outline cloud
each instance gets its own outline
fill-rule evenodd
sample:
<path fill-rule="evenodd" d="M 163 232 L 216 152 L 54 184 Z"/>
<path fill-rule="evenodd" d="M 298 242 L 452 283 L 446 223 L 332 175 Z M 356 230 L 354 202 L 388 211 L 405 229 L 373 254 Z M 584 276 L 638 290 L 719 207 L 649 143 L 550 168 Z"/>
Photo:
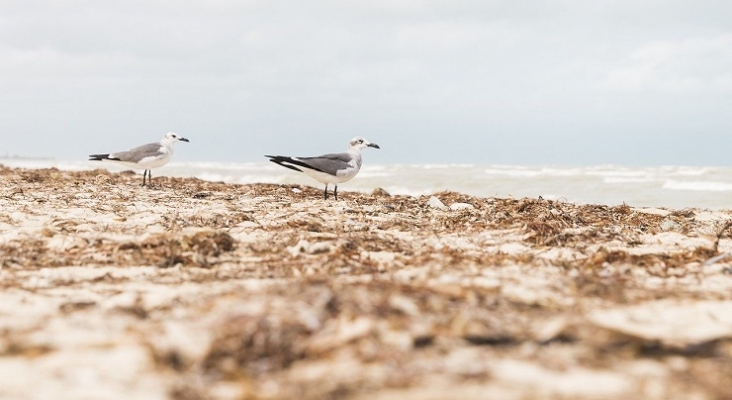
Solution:
<path fill-rule="evenodd" d="M 64 143 L 87 138 L 94 141 L 128 139 L 134 143 L 169 130 L 206 133 L 210 149 L 195 154 L 203 159 L 260 157 L 256 143 L 298 146 L 342 138 L 343 131 L 378 132 L 406 145 L 430 136 L 432 145 L 414 154 L 427 160 L 451 156 L 442 148 L 446 143 L 475 150 L 479 159 L 488 134 L 497 138 L 486 151 L 524 156 L 523 143 L 534 140 L 537 149 L 583 134 L 591 135 L 587 142 L 618 132 L 659 131 L 682 120 L 707 120 L 725 128 L 732 125 L 715 110 L 730 108 L 721 94 L 732 91 L 730 36 L 725 3 L 713 0 L 670 6 L 662 0 L 601 2 L 570 0 L 548 1 L 413 0 L 401 1 L 377 0 L 292 2 L 283 0 L 211 1 L 76 0 L 64 2 L 49 0 L 7 0 L 0 3 L 0 135 L 11 135 L 2 142 L 18 153 L 73 154 L 79 149 Z M 49 142 L 48 137 L 64 137 L 63 143 Z M 690 93 L 698 94 L 693 101 L 683 95 Z"/>
<path fill-rule="evenodd" d="M 604 87 L 609 90 L 631 92 L 655 92 L 681 94 L 691 94 L 705 92 L 732 93 L 732 34 L 728 33 L 712 37 L 700 37 L 674 41 L 664 41 L 648 43 L 637 48 L 623 64 L 625 65 L 610 70 L 604 82 Z"/>

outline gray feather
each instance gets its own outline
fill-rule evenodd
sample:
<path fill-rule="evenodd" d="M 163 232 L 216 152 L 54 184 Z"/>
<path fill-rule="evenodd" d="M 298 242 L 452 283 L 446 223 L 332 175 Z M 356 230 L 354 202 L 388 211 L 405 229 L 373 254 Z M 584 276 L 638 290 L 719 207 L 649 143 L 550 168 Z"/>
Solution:
<path fill-rule="evenodd" d="M 131 162 L 136 163 L 143 159 L 147 157 L 152 157 L 161 154 L 161 150 L 163 147 L 158 143 L 150 143 L 132 149 L 128 151 L 119 152 L 110 154 L 110 158 L 114 158 L 126 162 Z"/>
<path fill-rule="evenodd" d="M 337 175 L 337 171 L 347 169 L 353 158 L 349 153 L 332 153 L 314 157 L 298 157 L 299 160 L 315 169 L 335 176 Z"/>

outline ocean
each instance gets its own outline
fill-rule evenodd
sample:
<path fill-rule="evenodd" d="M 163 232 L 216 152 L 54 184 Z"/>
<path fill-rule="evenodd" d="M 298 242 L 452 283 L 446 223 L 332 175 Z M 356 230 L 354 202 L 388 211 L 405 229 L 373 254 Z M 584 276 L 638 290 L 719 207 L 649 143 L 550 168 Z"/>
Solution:
<path fill-rule="evenodd" d="M 544 198 L 582 204 L 630 205 L 636 207 L 662 207 L 679 209 L 692 207 L 718 210 L 732 208 L 732 167 L 655 166 L 651 167 L 637 167 L 613 165 L 581 166 L 542 166 L 455 164 L 403 164 L 375 165 L 366 163 L 356 178 L 339 186 L 339 192 L 356 191 L 368 193 L 381 187 L 391 194 L 419 196 L 447 190 L 484 197 Z M 205 180 L 232 183 L 297 183 L 322 188 L 322 185 L 306 176 L 267 162 L 237 163 L 203 162 L 172 162 L 164 167 L 153 171 L 153 176 L 195 177 Z M 47 159 L 0 158 L 0 164 L 11 167 L 34 168 L 54 167 L 63 170 L 89 170 L 102 167 L 118 172 L 127 169 L 116 165 L 79 161 L 62 161 Z"/>

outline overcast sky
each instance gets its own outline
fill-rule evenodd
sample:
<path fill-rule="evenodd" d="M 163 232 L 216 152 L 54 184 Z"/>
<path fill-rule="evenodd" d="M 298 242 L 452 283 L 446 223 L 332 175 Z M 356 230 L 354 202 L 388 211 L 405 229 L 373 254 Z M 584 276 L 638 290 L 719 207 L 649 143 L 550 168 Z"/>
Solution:
<path fill-rule="evenodd" d="M 192 140 L 177 146 L 176 161 L 265 161 L 263 154 L 313 155 L 345 149 L 351 136 L 361 135 L 383 147 L 366 155 L 369 163 L 442 163 L 527 164 L 732 165 L 732 1 L 724 0 L 513 1 L 467 0 L 262 1 L 0 0 L 0 155 L 50 156 L 60 160 L 84 160 L 89 153 L 120 150 L 159 139 L 172 130 Z"/>

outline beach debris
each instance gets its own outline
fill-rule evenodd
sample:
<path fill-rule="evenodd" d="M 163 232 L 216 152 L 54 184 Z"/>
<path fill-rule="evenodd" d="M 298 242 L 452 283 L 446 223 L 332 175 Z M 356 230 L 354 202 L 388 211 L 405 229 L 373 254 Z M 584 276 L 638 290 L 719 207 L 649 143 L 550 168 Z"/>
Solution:
<path fill-rule="evenodd" d="M 659 228 L 663 231 L 674 231 L 678 230 L 683 226 L 678 222 L 676 221 L 672 218 L 668 217 L 663 220 L 659 226 Z"/>
<path fill-rule="evenodd" d="M 331 251 L 333 247 L 331 243 L 325 242 L 318 242 L 308 246 L 310 247 L 306 250 L 310 254 L 317 254 L 326 253 Z"/>
<path fill-rule="evenodd" d="M 433 196 L 431 196 L 428 200 L 427 205 L 431 207 L 432 208 L 434 208 L 442 210 L 446 210 L 448 209 L 443 202 L 438 199 L 437 197 Z"/>
<path fill-rule="evenodd" d="M 622 375 L 614 372 L 604 372 L 577 366 L 572 366 L 558 370 L 547 368 L 527 362 L 518 360 L 501 360 L 491 364 L 489 371 L 493 378 L 516 385 L 532 388 L 543 388 L 540 390 L 534 389 L 535 398 L 621 398 L 629 391 L 633 390 L 632 384 Z M 602 392 L 602 396 L 596 395 Z"/>
<path fill-rule="evenodd" d="M 212 193 L 210 192 L 199 192 L 195 194 L 192 197 L 196 199 L 204 199 L 212 196 Z"/>
<path fill-rule="evenodd" d="M 449 210 L 456 211 L 469 209 L 473 209 L 475 208 L 472 204 L 465 203 L 455 202 L 457 203 L 452 203 L 449 208 L 451 209 Z"/>
<path fill-rule="evenodd" d="M 391 194 L 386 191 L 385 189 L 378 187 L 372 191 L 372 196 L 381 197 L 391 197 Z"/>
<path fill-rule="evenodd" d="M 715 264 L 716 263 L 726 259 L 732 257 L 732 253 L 724 253 L 716 256 L 712 257 L 705 261 L 703 265 L 706 266 L 710 266 Z"/>
<path fill-rule="evenodd" d="M 718 252 L 719 243 L 721 239 L 724 235 L 728 228 L 732 227 L 732 221 L 727 221 L 719 230 L 716 236 L 716 239 L 713 247 L 714 253 Z"/>
<path fill-rule="evenodd" d="M 0 186 L 8 188 L 0 198 L 0 324 L 3 328 L 0 363 L 24 373 L 0 375 L 0 386 L 6 397 L 25 398 L 39 380 L 50 390 L 65 393 L 79 391 L 77 375 L 93 389 L 112 397 L 122 388 L 134 398 L 265 398 L 269 399 L 374 398 L 483 398 L 487 392 L 508 398 L 643 398 L 732 398 L 729 373 L 732 362 L 732 282 L 726 256 L 732 252 L 727 211 L 652 210 L 531 198 L 482 198 L 446 191 L 424 196 L 393 195 L 387 198 L 353 191 L 343 203 L 323 205 L 321 188 L 300 185 L 234 184 L 162 176 L 176 191 L 128 191 L 136 175 L 109 173 L 111 184 L 100 190 L 93 179 L 102 172 L 0 169 Z M 464 203 L 473 207 L 453 212 L 434 212 L 428 203 L 431 196 L 446 204 Z M 212 193 L 203 200 L 195 198 L 196 193 Z"/>
<path fill-rule="evenodd" d="M 232 252 L 235 248 L 235 240 L 226 232 L 215 230 L 201 230 L 189 236 L 188 235 L 184 236 L 182 240 L 185 245 L 184 250 L 190 249 L 190 250 L 207 257 L 217 257 L 226 252 Z"/>
<path fill-rule="evenodd" d="M 686 349 L 722 339 L 732 339 L 732 300 L 720 301 L 682 302 L 671 300 L 660 300 L 628 307 L 592 311 L 587 318 L 596 326 L 615 331 L 645 341 L 652 341 L 674 349 Z"/>
<path fill-rule="evenodd" d="M 301 239 L 293 246 L 287 248 L 287 252 L 293 257 L 297 256 L 301 253 L 306 253 L 308 248 L 310 247 L 310 242 L 304 239 Z"/>
<path fill-rule="evenodd" d="M 308 240 L 302 239 L 293 246 L 287 248 L 287 250 L 291 256 L 295 257 L 302 253 L 311 254 L 317 254 L 330 252 L 333 248 L 332 244 L 328 242 L 317 242 L 311 244 Z"/>

